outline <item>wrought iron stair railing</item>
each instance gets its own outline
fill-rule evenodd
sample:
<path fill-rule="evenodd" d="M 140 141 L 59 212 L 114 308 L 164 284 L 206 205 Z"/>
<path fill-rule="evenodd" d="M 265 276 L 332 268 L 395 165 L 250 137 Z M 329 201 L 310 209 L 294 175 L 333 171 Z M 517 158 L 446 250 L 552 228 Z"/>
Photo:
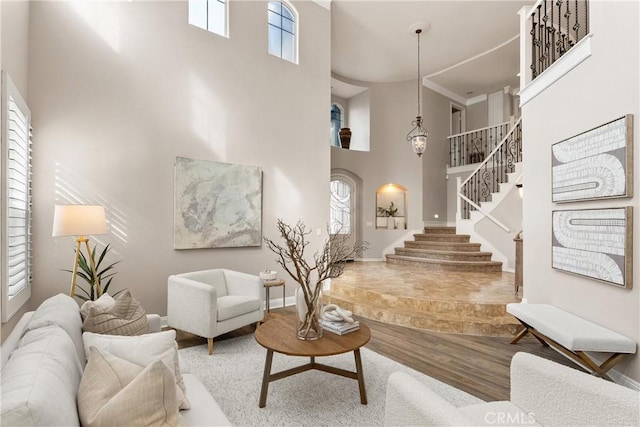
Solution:
<path fill-rule="evenodd" d="M 482 128 L 454 135 L 448 137 L 450 149 L 450 155 L 449 166 L 453 167 L 482 162 L 487 154 L 491 152 L 504 137 L 507 133 L 511 124 L 509 121 L 498 125 Z"/>
<path fill-rule="evenodd" d="M 515 172 L 515 164 L 522 161 L 522 135 L 521 118 L 519 118 L 501 141 L 476 169 L 461 184 L 458 190 L 459 208 L 459 215 L 461 219 L 469 219 L 471 211 L 480 209 L 480 203 L 490 201 L 493 193 L 498 193 L 500 184 L 508 180 L 507 174 Z M 502 224 L 497 224 L 503 228 Z"/>

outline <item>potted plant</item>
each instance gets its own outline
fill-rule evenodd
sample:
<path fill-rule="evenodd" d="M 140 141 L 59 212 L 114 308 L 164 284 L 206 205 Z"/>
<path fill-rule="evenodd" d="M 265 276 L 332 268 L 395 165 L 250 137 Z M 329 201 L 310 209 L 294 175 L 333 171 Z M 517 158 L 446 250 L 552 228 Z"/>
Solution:
<path fill-rule="evenodd" d="M 326 279 L 336 278 L 343 273 L 345 262 L 367 248 L 367 242 L 357 241 L 352 247 L 347 245 L 347 235 L 329 232 L 329 237 L 325 242 L 321 250 L 315 253 L 309 261 L 306 257 L 305 251 L 310 242 L 305 238 L 312 232 L 299 220 L 295 226 L 291 226 L 278 219 L 277 228 L 285 245 L 281 245 L 270 239 L 265 237 L 264 240 L 270 250 L 277 255 L 276 261 L 300 286 L 295 297 L 302 293 L 301 302 L 299 309 L 297 334 L 298 338 L 305 340 L 319 339 L 323 334 L 319 322 L 321 311 L 321 299 L 323 283 Z"/>
<path fill-rule="evenodd" d="M 377 209 L 379 215 L 383 217 L 387 217 L 387 229 L 395 229 L 395 220 L 394 218 L 399 209 L 394 206 L 394 202 L 390 202 L 389 208 L 379 207 Z"/>
<path fill-rule="evenodd" d="M 76 291 L 75 296 L 84 301 L 90 300 L 93 301 L 99 298 L 103 293 L 107 293 L 116 271 L 112 270 L 119 261 L 103 266 L 104 259 L 110 249 L 109 243 L 101 252 L 95 264 L 95 276 L 90 264 L 89 258 L 80 250 L 78 260 L 78 269 L 77 276 L 83 279 L 88 285 L 86 289 L 79 284 L 76 285 Z M 91 251 L 90 257 L 96 260 L 96 245 Z M 72 270 L 62 270 L 68 272 L 72 273 Z M 119 290 L 114 296 L 121 292 Z M 102 285 L 106 279 L 106 284 Z"/>

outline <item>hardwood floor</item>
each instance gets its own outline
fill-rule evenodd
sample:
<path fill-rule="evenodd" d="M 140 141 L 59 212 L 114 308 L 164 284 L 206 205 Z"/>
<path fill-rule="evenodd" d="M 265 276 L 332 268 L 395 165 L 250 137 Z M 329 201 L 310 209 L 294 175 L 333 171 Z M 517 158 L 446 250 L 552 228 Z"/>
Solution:
<path fill-rule="evenodd" d="M 511 357 L 518 351 L 526 351 L 571 367 L 577 367 L 554 350 L 543 346 L 529 335 L 515 345 L 509 344 L 511 338 L 475 336 L 449 333 L 433 332 L 386 324 L 368 319 L 358 318 L 370 327 L 373 339 L 365 346 L 369 349 L 482 399 L 488 401 L 509 399 L 509 373 Z M 205 339 L 178 331 L 178 341 L 180 348 L 196 345 L 207 344 Z M 214 339 L 214 358 L 215 356 L 215 342 L 237 336 L 254 333 L 254 327 L 248 326 Z M 275 308 L 272 312 L 284 314 L 293 314 L 293 307 L 284 310 Z M 363 361 L 366 373 L 366 360 Z"/>

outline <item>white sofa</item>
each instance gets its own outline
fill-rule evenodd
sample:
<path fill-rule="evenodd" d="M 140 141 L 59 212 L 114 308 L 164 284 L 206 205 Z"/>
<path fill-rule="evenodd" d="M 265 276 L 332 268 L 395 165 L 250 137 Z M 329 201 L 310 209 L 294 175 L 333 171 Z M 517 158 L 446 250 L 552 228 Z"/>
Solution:
<path fill-rule="evenodd" d="M 197 335 L 208 339 L 209 355 L 213 353 L 213 338 L 241 327 L 262 321 L 264 316 L 265 289 L 261 280 L 258 276 L 225 269 L 212 269 L 173 275 L 168 278 L 167 320 L 170 327 Z"/>
<path fill-rule="evenodd" d="M 460 426 L 495 425 L 626 426 L 640 426 L 640 396 L 639 392 L 527 353 L 520 352 L 513 357 L 511 365 L 511 386 L 510 401 L 490 402 L 463 407 L 456 407 L 413 377 L 401 372 L 394 373 L 388 378 L 385 410 L 385 426 Z"/>
<path fill-rule="evenodd" d="M 82 340 L 82 323 L 77 304 L 71 297 L 61 294 L 48 299 L 48 311 L 37 310 L 24 315 L 3 343 L 1 349 L 2 364 L 0 405 L 2 411 L 0 422 L 2 426 L 37 425 L 58 425 L 70 426 L 79 425 L 76 396 L 85 363 L 85 353 Z M 182 373 L 191 409 L 180 411 L 183 421 L 188 425 L 231 425 L 225 415 L 201 382 L 183 366 Z M 160 332 L 160 316 L 148 315 L 150 332 Z"/>

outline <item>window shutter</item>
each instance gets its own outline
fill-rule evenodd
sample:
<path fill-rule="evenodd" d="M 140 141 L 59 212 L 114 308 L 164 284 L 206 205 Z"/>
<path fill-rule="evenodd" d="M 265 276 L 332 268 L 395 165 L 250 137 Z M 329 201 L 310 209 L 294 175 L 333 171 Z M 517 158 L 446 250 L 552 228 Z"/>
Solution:
<path fill-rule="evenodd" d="M 30 112 L 7 75 L 3 75 L 4 93 L 3 105 L 5 126 L 3 136 L 3 172 L 4 176 L 3 203 L 5 220 L 3 225 L 4 229 L 2 271 L 3 284 L 2 295 L 3 321 L 8 320 L 30 296 L 31 278 L 31 260 L 32 244 L 31 229 L 32 193 L 31 164 L 32 136 L 30 124 Z"/>

